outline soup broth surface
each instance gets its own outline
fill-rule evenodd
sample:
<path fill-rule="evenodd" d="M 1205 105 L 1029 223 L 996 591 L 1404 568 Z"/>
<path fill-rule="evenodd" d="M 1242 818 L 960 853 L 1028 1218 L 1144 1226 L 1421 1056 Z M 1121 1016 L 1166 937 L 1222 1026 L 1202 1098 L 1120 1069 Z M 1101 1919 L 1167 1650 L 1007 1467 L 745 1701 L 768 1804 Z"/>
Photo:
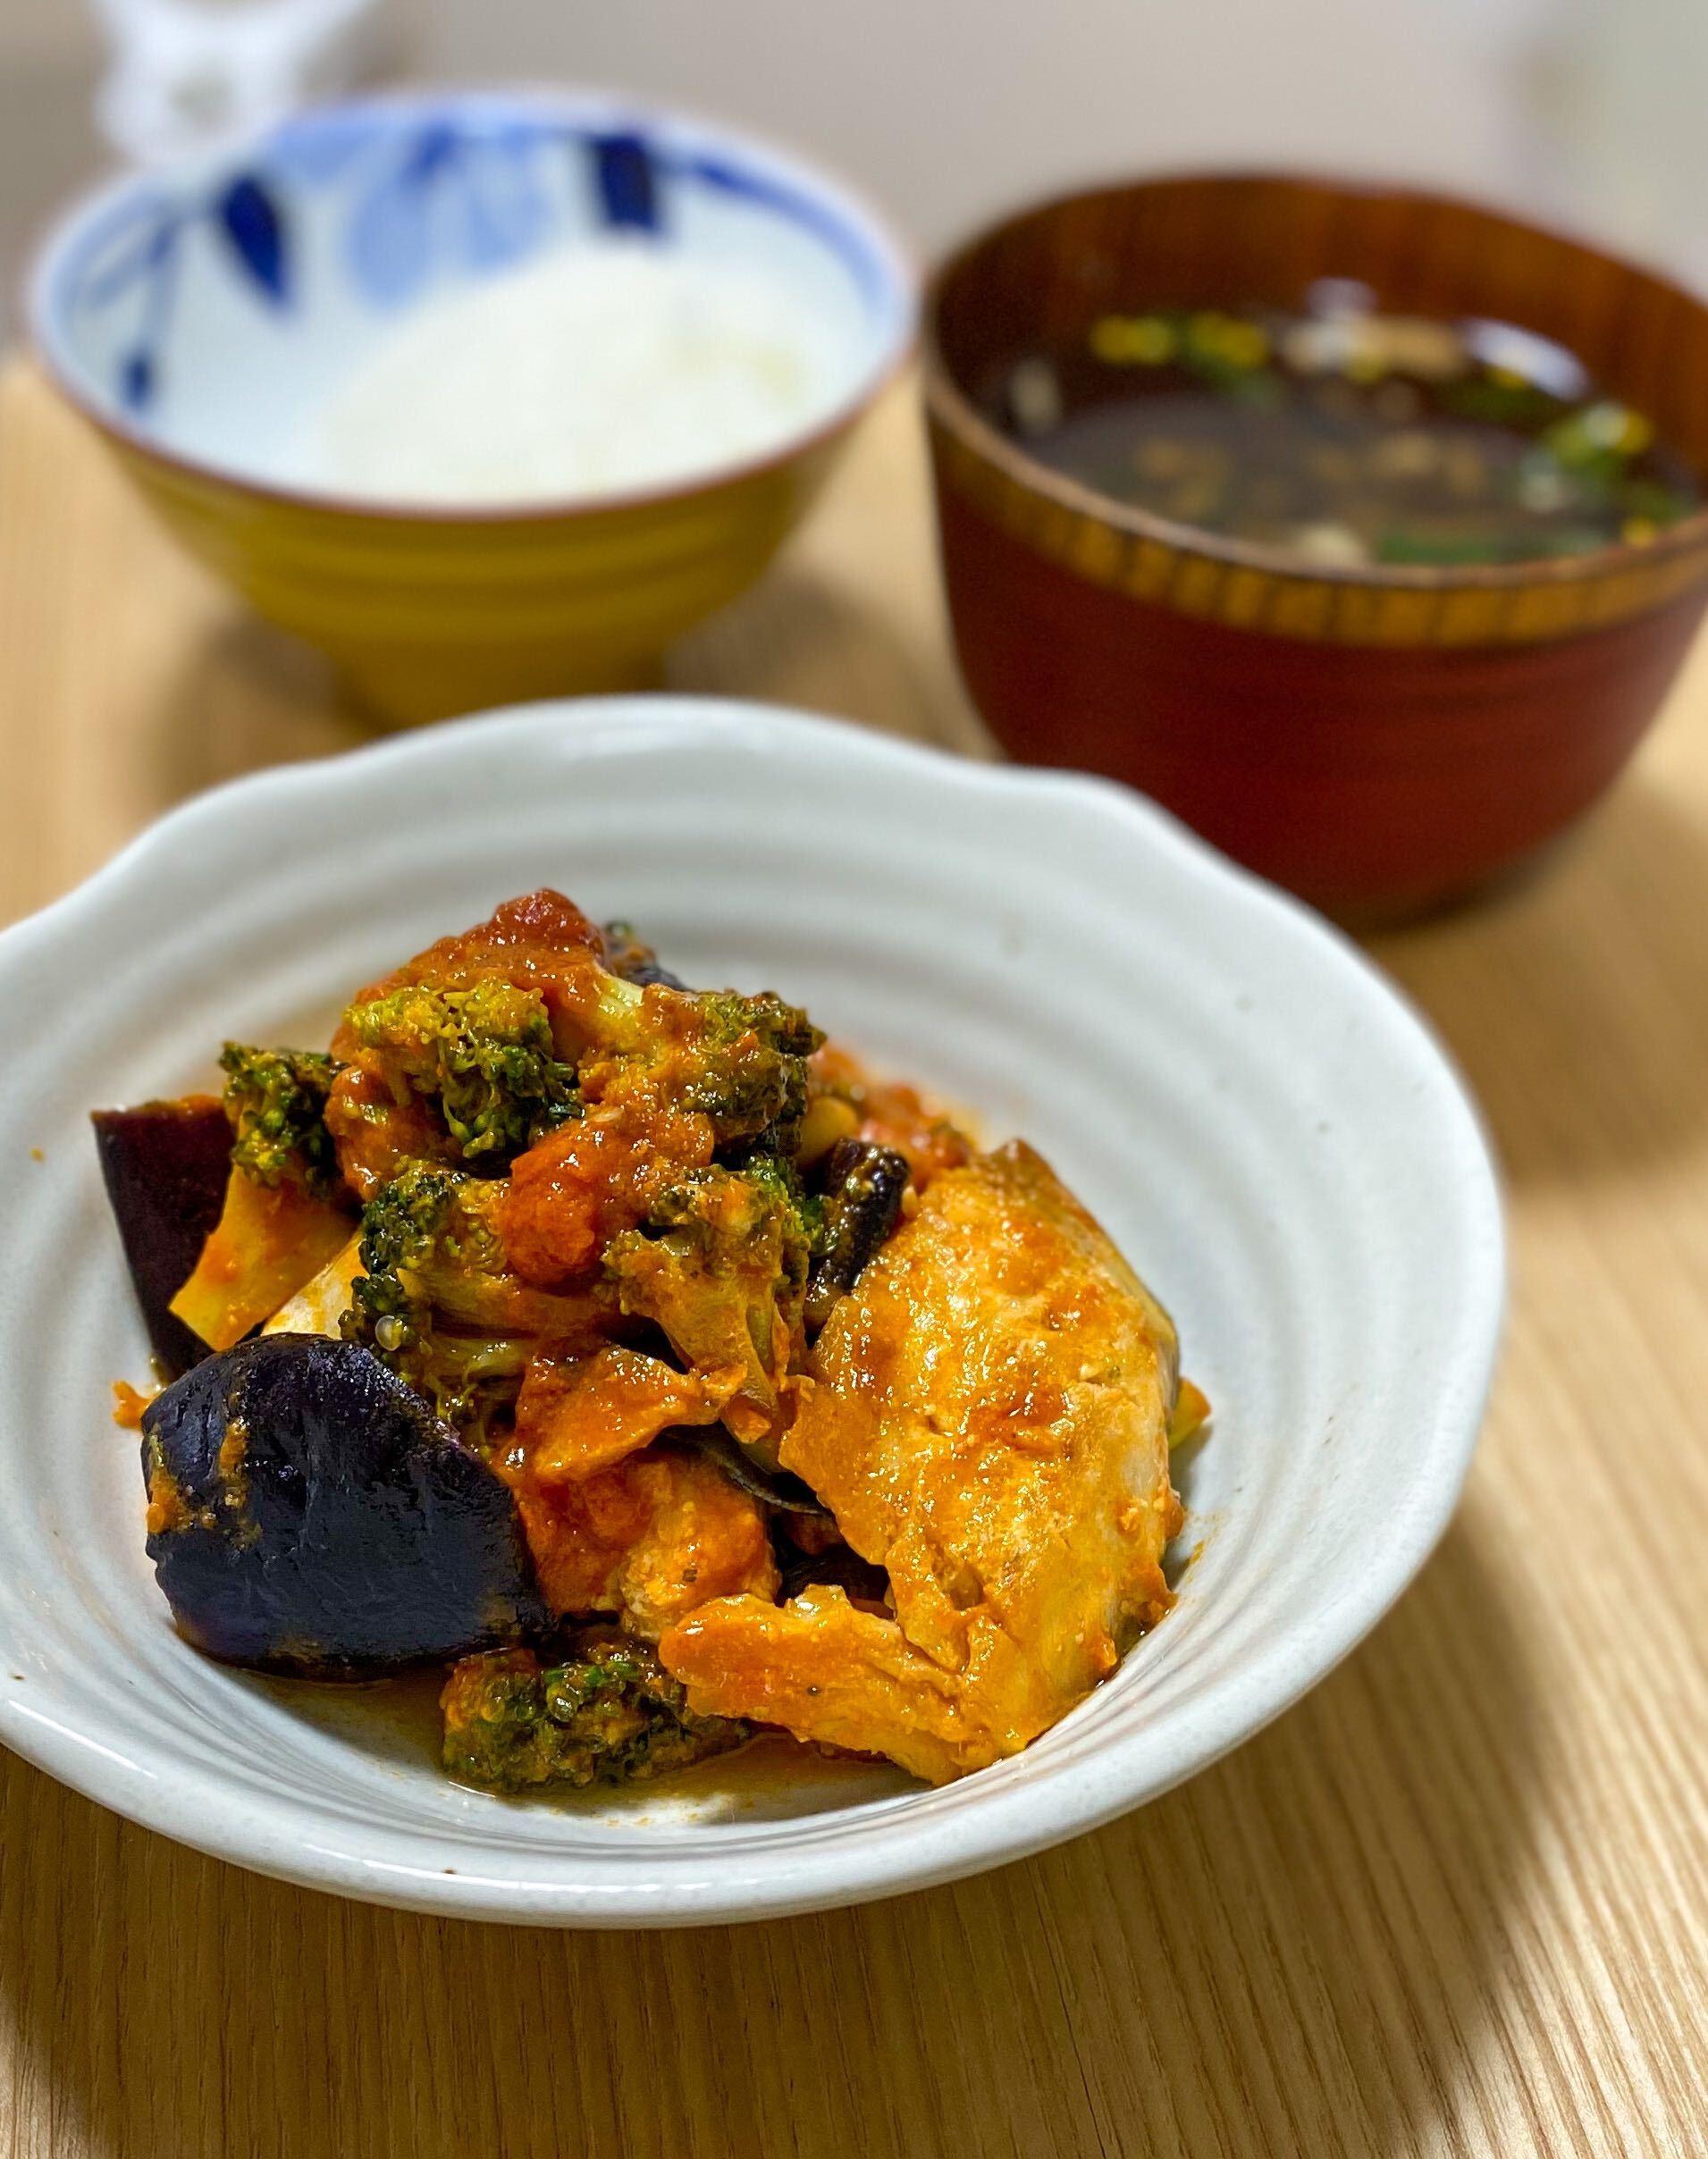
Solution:
<path fill-rule="evenodd" d="M 1510 325 L 1384 315 L 1337 286 L 1300 313 L 1257 306 L 1226 312 L 1161 308 L 1101 317 L 1071 347 L 1028 353 L 999 372 L 984 401 L 989 416 L 1039 459 L 1098 492 L 1182 525 L 1290 552 L 1325 565 L 1514 563 L 1650 540 L 1702 504 L 1701 486 L 1687 463 L 1660 441 L 1646 416 L 1603 392 L 1565 349 Z"/>

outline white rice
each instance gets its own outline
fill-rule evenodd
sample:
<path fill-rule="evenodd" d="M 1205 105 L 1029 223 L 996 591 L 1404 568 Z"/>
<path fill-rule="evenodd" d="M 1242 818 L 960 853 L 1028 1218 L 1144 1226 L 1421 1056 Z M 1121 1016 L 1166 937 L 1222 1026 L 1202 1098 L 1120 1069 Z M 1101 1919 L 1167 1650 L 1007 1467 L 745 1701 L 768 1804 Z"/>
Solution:
<path fill-rule="evenodd" d="M 639 240 L 581 247 L 424 304 L 360 365 L 316 416 L 290 458 L 293 475 L 310 486 L 396 501 L 457 507 L 514 505 L 662 485 L 767 453 L 800 429 L 829 416 L 846 374 L 831 335 L 790 290 L 757 269 L 681 256 Z"/>

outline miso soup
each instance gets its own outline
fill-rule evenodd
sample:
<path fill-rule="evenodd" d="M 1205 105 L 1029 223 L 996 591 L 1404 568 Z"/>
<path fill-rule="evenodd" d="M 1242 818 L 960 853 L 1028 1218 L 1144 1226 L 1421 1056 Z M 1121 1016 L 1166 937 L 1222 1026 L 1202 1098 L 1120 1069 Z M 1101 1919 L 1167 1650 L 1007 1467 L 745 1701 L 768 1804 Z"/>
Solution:
<path fill-rule="evenodd" d="M 1071 347 L 1022 355 L 988 387 L 989 415 L 1039 460 L 1102 493 L 1178 524 L 1291 552 L 1322 565 L 1477 565 L 1528 561 L 1649 540 L 1702 504 L 1698 478 L 1641 413 L 1603 392 L 1564 349 L 1510 325 L 1381 315 L 1358 287 L 1320 287 L 1304 312 L 1255 306 L 1224 312 L 1158 307 L 1102 316 Z"/>

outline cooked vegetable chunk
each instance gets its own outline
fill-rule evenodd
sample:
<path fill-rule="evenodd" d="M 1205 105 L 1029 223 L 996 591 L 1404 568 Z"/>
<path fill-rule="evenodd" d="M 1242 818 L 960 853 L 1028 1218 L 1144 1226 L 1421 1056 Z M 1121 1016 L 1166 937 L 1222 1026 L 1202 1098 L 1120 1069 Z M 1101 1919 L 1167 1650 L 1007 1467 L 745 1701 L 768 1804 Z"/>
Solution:
<path fill-rule="evenodd" d="M 273 1187 L 290 1176 L 321 1196 L 329 1196 L 339 1181 L 332 1140 L 324 1122 L 327 1096 L 339 1068 L 325 1053 L 261 1048 L 227 1042 L 219 1061 L 227 1077 L 223 1105 L 233 1130 L 232 1163 L 260 1182 Z"/>
<path fill-rule="evenodd" d="M 793 1390 L 788 1375 L 800 1327 L 810 1242 L 799 1204 L 774 1160 L 769 1159 L 740 1173 L 714 1164 L 691 1172 L 655 1197 L 644 1225 L 615 1237 L 605 1249 L 605 1271 L 625 1313 L 658 1324 L 684 1365 L 719 1396 L 724 1423 L 766 1466 L 776 1466 L 776 1438 L 792 1412 Z"/>
<path fill-rule="evenodd" d="M 383 1077 L 400 1101 L 411 1091 L 436 1105 L 460 1158 L 501 1164 L 579 1112 L 579 1096 L 574 1068 L 555 1056 L 550 1017 L 540 992 L 517 987 L 498 973 L 478 979 L 467 989 L 439 989 L 425 984 L 406 985 L 350 1007 L 345 1023 L 370 1058 L 368 1069 Z"/>
<path fill-rule="evenodd" d="M 774 1152 L 789 1152 L 806 1105 L 809 1082 L 807 1061 L 823 1039 L 804 1012 L 769 992 L 751 996 L 726 991 L 700 993 L 692 999 L 691 1023 L 682 1030 L 686 1051 L 682 1080 L 685 1100 L 712 1120 L 720 1144 L 765 1135 Z"/>
<path fill-rule="evenodd" d="M 606 948 L 605 965 L 626 980 L 643 987 L 656 982 L 674 989 L 686 990 L 688 987 L 677 975 L 660 962 L 655 949 L 639 937 L 633 926 L 625 921 L 614 920 L 603 924 L 602 935 Z"/>
<path fill-rule="evenodd" d="M 319 1273 L 347 1239 L 350 1230 L 324 1111 L 338 1067 L 325 1054 L 291 1050 L 263 1050 L 227 1042 L 220 1061 L 227 1077 L 223 1105 L 231 1129 L 231 1171 L 220 1217 L 172 1301 L 172 1311 L 199 1338 L 219 1351 L 241 1340 Z"/>
<path fill-rule="evenodd" d="M 354 1235 L 326 1265 L 267 1320 L 262 1331 L 266 1335 L 281 1332 L 341 1338 L 344 1316 L 354 1306 L 354 1283 L 362 1273 L 360 1233 Z"/>
<path fill-rule="evenodd" d="M 93 1113 L 92 1121 L 105 1188 L 119 1228 L 123 1251 L 156 1357 L 170 1376 L 180 1375 L 212 1351 L 170 1307 L 219 1217 L 228 1178 L 233 1133 L 220 1101 L 208 1095 Z"/>
<path fill-rule="evenodd" d="M 765 1506 L 697 1452 L 660 1443 L 577 1480 L 542 1482 L 526 1458 L 500 1465 L 517 1495 L 544 1598 L 553 1611 L 564 1615 L 615 1614 L 635 1634 L 650 1642 L 707 1600 L 748 1593 L 770 1600 L 776 1592 L 778 1575 Z"/>
<path fill-rule="evenodd" d="M 148 1550 L 181 1633 L 196 1646 L 231 1662 L 319 1676 L 356 1676 L 519 1640 L 542 1627 L 545 1617 L 511 1496 L 502 1483 L 411 1390 L 359 1346 L 281 1333 L 244 1344 L 201 1364 L 155 1400 L 143 1414 L 143 1467 L 148 1492 Z"/>
<path fill-rule="evenodd" d="M 615 1344 L 600 1348 L 591 1355 L 560 1361 L 542 1357 L 532 1363 L 516 1404 L 515 1438 L 534 1480 L 545 1485 L 583 1480 L 651 1444 L 666 1432 L 714 1424 L 728 1396 L 651 1355 Z"/>
<path fill-rule="evenodd" d="M 678 1182 L 710 1169 L 717 1148 L 755 1152 L 775 1165 L 794 1146 L 807 1099 L 807 1054 L 819 1038 L 802 1015 L 771 996 L 744 998 L 733 993 L 685 994 L 658 984 L 641 989 L 599 970 L 576 1015 L 589 1039 L 579 1070 L 585 1114 L 523 1154 L 515 1165 L 504 1233 L 517 1269 L 543 1288 L 563 1287 L 588 1275 L 613 1239 L 645 1222 Z"/>
<path fill-rule="evenodd" d="M 509 1271 L 495 1218 L 504 1201 L 501 1183 L 417 1162 L 381 1187 L 364 1210 L 357 1267 L 338 1326 L 344 1338 L 370 1348 L 470 1442 L 484 1449 L 495 1424 L 512 1410 L 526 1367 L 544 1339 L 560 1348 L 587 1349 L 598 1313 L 593 1299 L 562 1298 L 532 1288 Z"/>
<path fill-rule="evenodd" d="M 735 1720 L 698 1718 L 687 1710 L 682 1688 L 665 1673 L 652 1651 L 626 1636 L 603 1632 L 583 1639 L 569 1660 L 544 1668 L 528 1650 L 498 1651 L 465 1659 L 455 1667 L 442 1696 L 444 1767 L 452 1777 L 505 1791 L 521 1791 L 555 1781 L 576 1786 L 644 1779 L 731 1749 L 751 1736 L 751 1727 Z"/>
<path fill-rule="evenodd" d="M 822 1231 L 810 1274 L 805 1309 L 806 1326 L 815 1333 L 824 1325 L 838 1298 L 852 1289 L 862 1270 L 896 1228 L 909 1179 L 909 1163 L 900 1152 L 851 1137 L 836 1142 L 826 1157 Z"/>
<path fill-rule="evenodd" d="M 942 1108 L 905 1081 L 873 1079 L 846 1051 L 828 1044 L 814 1055 L 811 1067 L 815 1104 L 834 1104 L 852 1118 L 851 1134 L 872 1144 L 899 1152 L 908 1162 L 914 1187 L 922 1191 L 935 1175 L 969 1162 L 975 1151 L 970 1140 Z"/>
<path fill-rule="evenodd" d="M 348 1241 L 352 1222 L 341 1209 L 290 1176 L 271 1186 L 233 1165 L 218 1222 L 207 1238 L 193 1271 L 172 1301 L 171 1311 L 215 1350 L 233 1346 L 313 1279 Z"/>

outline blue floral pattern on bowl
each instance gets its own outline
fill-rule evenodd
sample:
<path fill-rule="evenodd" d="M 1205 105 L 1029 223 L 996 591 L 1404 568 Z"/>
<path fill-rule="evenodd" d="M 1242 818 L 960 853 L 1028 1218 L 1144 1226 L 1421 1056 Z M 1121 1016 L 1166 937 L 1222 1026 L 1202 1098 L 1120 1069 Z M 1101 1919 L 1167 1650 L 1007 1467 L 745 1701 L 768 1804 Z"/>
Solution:
<path fill-rule="evenodd" d="M 232 287 L 223 305 L 244 304 L 284 336 L 305 309 L 333 304 L 383 317 L 408 307 L 448 278 L 492 275 L 568 239 L 612 237 L 671 245 L 679 224 L 705 224 L 719 201 L 767 222 L 834 264 L 877 341 L 893 346 L 911 319 L 910 281 L 874 226 L 823 185 L 781 160 L 682 122 L 564 97 L 469 96 L 384 98 L 299 114 L 207 175 L 123 182 L 49 247 L 33 296 L 37 335 L 51 348 L 62 343 L 95 397 L 136 424 L 156 421 L 184 352 L 178 323 L 188 265 Z"/>

